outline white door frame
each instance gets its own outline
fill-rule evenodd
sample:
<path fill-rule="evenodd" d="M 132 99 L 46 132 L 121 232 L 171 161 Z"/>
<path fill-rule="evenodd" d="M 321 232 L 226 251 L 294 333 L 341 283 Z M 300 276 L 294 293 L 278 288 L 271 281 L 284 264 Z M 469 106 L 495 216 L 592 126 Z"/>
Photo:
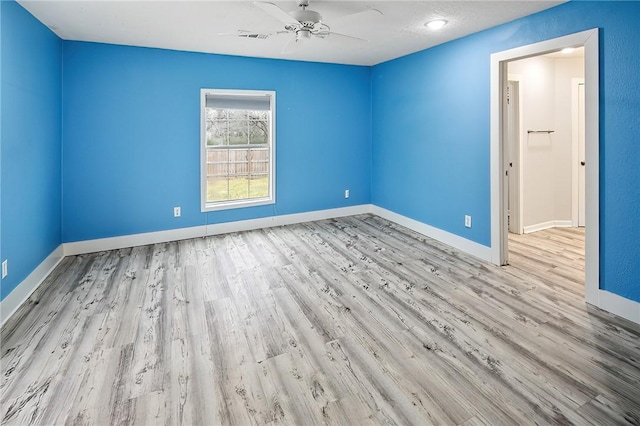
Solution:
<path fill-rule="evenodd" d="M 523 103 L 522 76 L 515 74 L 508 74 L 508 81 L 518 82 L 518 94 L 517 99 L 518 101 L 516 109 L 518 113 L 518 138 L 515 159 L 514 163 L 515 167 L 510 167 L 511 179 L 508 184 L 516 186 L 514 187 L 517 198 L 516 205 L 516 209 L 511 211 L 512 228 L 510 232 L 519 234 L 523 234 L 523 214 L 524 198 L 522 189 L 523 187 L 523 172 L 522 168 L 523 162 L 523 156 L 522 141 L 524 140 L 523 127 Z"/>
<path fill-rule="evenodd" d="M 598 305 L 600 284 L 599 269 L 599 33 L 597 28 L 517 48 L 491 54 L 490 166 L 491 186 L 491 259 L 494 264 L 501 265 L 506 263 L 508 252 L 506 214 L 506 200 L 504 195 L 505 181 L 504 128 L 503 109 L 504 95 L 507 79 L 507 62 L 553 52 L 566 47 L 575 47 L 583 45 L 585 49 L 585 124 L 586 189 L 585 272 L 585 298 L 588 303 Z"/>

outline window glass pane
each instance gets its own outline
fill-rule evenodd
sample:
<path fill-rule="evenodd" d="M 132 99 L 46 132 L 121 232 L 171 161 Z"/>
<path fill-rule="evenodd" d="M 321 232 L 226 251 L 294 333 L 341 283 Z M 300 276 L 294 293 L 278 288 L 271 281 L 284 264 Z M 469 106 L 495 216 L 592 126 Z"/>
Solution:
<path fill-rule="evenodd" d="M 207 145 L 224 145 L 228 144 L 228 121 L 226 117 L 226 110 L 206 108 L 206 119 Z"/>
<path fill-rule="evenodd" d="M 229 136 L 229 145 L 240 145 L 248 143 L 247 120 L 247 110 L 227 110 L 228 114 Z"/>
<path fill-rule="evenodd" d="M 249 139 L 251 144 L 264 144 L 268 143 L 269 131 L 268 112 L 264 111 L 250 111 L 248 120 L 249 130 Z"/>
<path fill-rule="evenodd" d="M 225 201 L 229 199 L 228 174 L 229 168 L 229 151 L 226 149 L 217 149 L 213 147 L 207 147 L 207 169 L 208 174 L 207 179 L 207 202 Z"/>
<path fill-rule="evenodd" d="M 267 197 L 269 193 L 269 181 L 268 177 L 269 171 L 269 152 L 267 147 L 253 148 L 251 149 L 250 160 L 250 168 L 251 174 L 249 178 L 249 197 L 252 198 Z"/>

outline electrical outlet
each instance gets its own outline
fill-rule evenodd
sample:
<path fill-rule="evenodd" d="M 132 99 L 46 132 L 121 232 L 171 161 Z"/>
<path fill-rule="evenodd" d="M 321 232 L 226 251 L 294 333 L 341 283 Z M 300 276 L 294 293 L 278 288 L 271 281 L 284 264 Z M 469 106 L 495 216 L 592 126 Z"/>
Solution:
<path fill-rule="evenodd" d="M 178 207 L 174 207 L 174 217 L 180 217 L 181 215 L 181 207 L 177 206 Z"/>
<path fill-rule="evenodd" d="M 2 279 L 4 279 L 8 274 L 8 259 L 2 262 Z"/>
<path fill-rule="evenodd" d="M 348 189 L 346 189 L 344 194 L 345 198 L 349 198 L 350 196 L 350 190 Z"/>
<path fill-rule="evenodd" d="M 465 227 L 470 228 L 471 228 L 472 224 L 471 220 L 471 216 L 469 215 L 465 215 Z"/>

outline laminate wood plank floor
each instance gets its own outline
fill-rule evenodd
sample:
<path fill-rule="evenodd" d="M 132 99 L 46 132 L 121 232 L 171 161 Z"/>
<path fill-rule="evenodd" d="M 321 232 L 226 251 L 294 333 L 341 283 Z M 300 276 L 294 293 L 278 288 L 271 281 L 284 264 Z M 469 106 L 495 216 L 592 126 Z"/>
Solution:
<path fill-rule="evenodd" d="M 579 229 L 556 229 L 510 238 L 510 266 L 496 267 L 378 217 L 357 216 L 110 251 L 65 258 L 42 285 L 1 330 L 1 423 L 8 425 L 39 424 L 105 425 L 110 424 L 163 425 L 388 424 L 409 425 L 640 424 L 640 327 L 584 303 L 584 233 Z"/>

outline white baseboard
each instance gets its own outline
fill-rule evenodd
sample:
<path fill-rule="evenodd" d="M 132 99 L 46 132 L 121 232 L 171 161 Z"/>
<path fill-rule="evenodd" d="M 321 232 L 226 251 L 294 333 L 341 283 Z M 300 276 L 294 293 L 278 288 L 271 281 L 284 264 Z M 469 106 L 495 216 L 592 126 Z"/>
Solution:
<path fill-rule="evenodd" d="M 480 244 L 459 236 L 396 213 L 374 205 L 372 205 L 371 213 L 375 214 L 383 218 L 401 225 L 421 234 L 439 241 L 452 247 L 486 261 L 491 262 L 491 248 Z"/>
<path fill-rule="evenodd" d="M 558 220 L 554 221 L 554 227 L 561 228 L 569 228 L 573 227 L 573 224 L 571 220 Z"/>
<path fill-rule="evenodd" d="M 153 244 L 227 233 L 245 231 L 292 224 L 327 219 L 367 213 L 371 213 L 371 204 L 362 205 L 300 213 L 267 217 L 255 219 L 213 224 L 170 230 L 83 241 L 64 244 L 64 255 L 67 256 Z"/>
<path fill-rule="evenodd" d="M 605 290 L 598 290 L 598 300 L 596 306 L 604 310 L 626 319 L 635 323 L 640 324 L 640 303 L 631 300 Z"/>
<path fill-rule="evenodd" d="M 555 228 L 560 227 L 572 227 L 572 220 L 555 220 L 527 226 L 524 227 L 523 232 L 525 234 L 531 233 L 547 229 Z"/>
<path fill-rule="evenodd" d="M 0 302 L 0 326 L 4 324 L 42 283 L 59 263 L 64 257 L 63 245 L 60 245 L 48 256 L 15 288 Z"/>

